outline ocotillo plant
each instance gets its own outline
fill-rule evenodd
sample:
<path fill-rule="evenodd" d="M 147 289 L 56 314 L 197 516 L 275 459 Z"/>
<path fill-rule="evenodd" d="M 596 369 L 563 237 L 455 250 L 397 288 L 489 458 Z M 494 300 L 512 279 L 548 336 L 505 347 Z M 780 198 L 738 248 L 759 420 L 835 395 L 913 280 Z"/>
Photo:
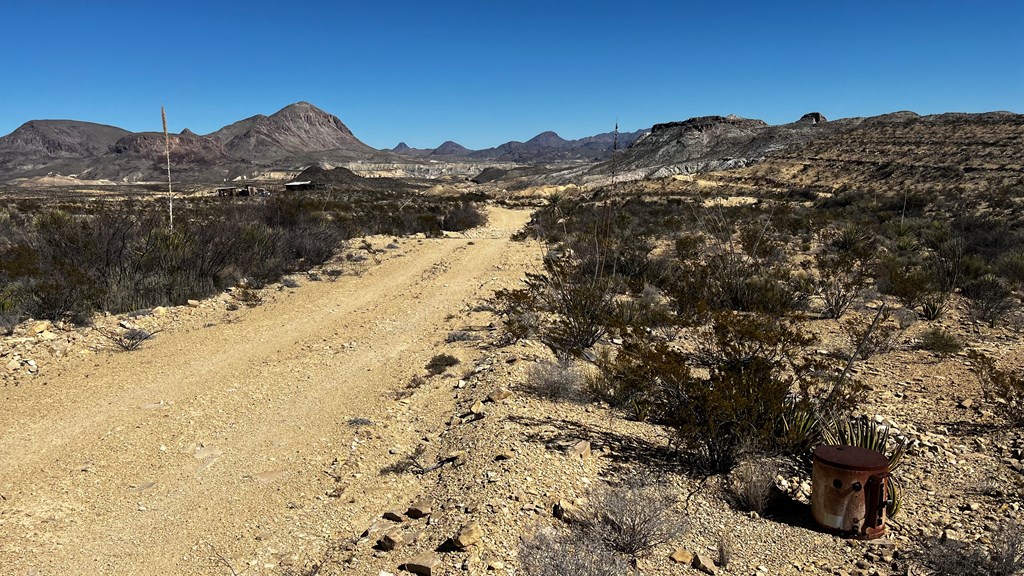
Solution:
<path fill-rule="evenodd" d="M 163 106 L 161 106 L 161 111 L 163 130 L 165 138 L 165 150 L 167 171 L 168 183 L 169 219 L 169 227 L 173 232 L 173 196 L 171 175 L 170 150 L 169 135 L 167 127 L 167 123 L 165 110 Z"/>

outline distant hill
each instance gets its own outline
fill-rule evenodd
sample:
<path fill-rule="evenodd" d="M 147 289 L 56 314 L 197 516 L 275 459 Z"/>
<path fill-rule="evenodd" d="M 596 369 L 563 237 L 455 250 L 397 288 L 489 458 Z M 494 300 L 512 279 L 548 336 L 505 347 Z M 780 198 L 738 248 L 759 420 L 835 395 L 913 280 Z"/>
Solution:
<path fill-rule="evenodd" d="M 392 178 L 368 178 L 362 177 L 343 167 L 338 167 L 330 169 L 319 166 L 311 166 L 296 176 L 295 181 L 308 181 L 319 187 L 335 188 L 349 192 L 371 191 L 376 192 L 405 192 L 420 189 L 425 187 L 413 185 L 403 180 Z"/>
<path fill-rule="evenodd" d="M 553 131 L 545 131 L 525 142 L 511 141 L 492 148 L 477 150 L 471 150 L 449 140 L 435 149 L 419 149 L 410 147 L 403 142 L 390 151 L 411 158 L 442 157 L 447 160 L 468 160 L 527 163 L 546 163 L 550 162 L 603 160 L 611 157 L 615 142 L 615 134 L 610 132 L 574 140 L 565 140 Z M 623 150 L 647 131 L 642 131 L 618 133 L 618 147 Z"/>
<path fill-rule="evenodd" d="M 11 133 L 0 138 L 0 175 L 36 170 L 56 162 L 83 159 L 97 156 L 107 152 L 110 146 L 130 132 L 116 127 L 99 124 L 69 120 L 34 120 L 24 124 Z"/>
<path fill-rule="evenodd" d="M 269 116 L 258 115 L 234 123 L 204 137 L 186 129 L 179 134 L 170 134 L 172 171 L 176 179 L 217 181 L 256 171 L 260 168 L 300 168 L 321 162 L 344 162 L 362 160 L 391 161 L 400 158 L 390 153 L 376 150 L 360 141 L 340 119 L 306 102 L 300 102 L 288 106 Z M 26 123 L 7 136 L 0 138 L 0 180 L 50 174 L 129 181 L 162 180 L 165 168 L 163 134 L 154 132 L 134 133 L 117 127 L 67 120 L 35 120 Z"/>
<path fill-rule="evenodd" d="M 902 191 L 927 190 L 936 186 L 953 187 L 966 191 L 977 188 L 1001 188 L 1008 191 L 1024 186 L 1024 115 L 1007 112 L 969 113 L 949 113 L 921 116 L 911 112 L 899 112 L 880 116 L 842 120 L 846 129 L 833 130 L 814 140 L 775 151 L 760 162 L 743 169 L 717 174 L 717 180 L 738 181 L 765 188 L 796 185 L 821 192 L 833 192 L 839 189 Z"/>
<path fill-rule="evenodd" d="M 360 141 L 340 119 L 306 102 L 298 102 L 284 108 L 270 116 L 257 115 L 229 125 L 209 135 L 209 137 L 222 142 L 226 151 L 234 157 L 256 163 L 271 163 L 289 159 L 305 159 L 314 156 L 320 159 L 349 160 L 363 158 L 379 152 Z"/>
<path fill-rule="evenodd" d="M 431 152 L 429 156 L 465 157 L 470 151 L 470 150 L 459 144 L 450 140 L 443 143 Z"/>
<path fill-rule="evenodd" d="M 528 167 L 482 173 L 475 179 L 508 190 L 548 184 L 595 184 L 715 172 L 714 179 L 722 181 L 742 180 L 748 186 L 773 186 L 772 182 L 795 183 L 826 191 L 840 185 L 884 185 L 898 189 L 933 184 L 969 186 L 1002 182 L 1006 185 L 1024 185 L 1024 115 L 1002 112 L 972 114 L 956 113 L 921 116 L 909 111 L 864 118 L 848 118 L 830 121 L 820 113 L 812 112 L 791 123 L 773 126 L 759 120 L 728 116 L 704 116 L 676 122 L 658 124 L 609 161 L 543 170 Z"/>

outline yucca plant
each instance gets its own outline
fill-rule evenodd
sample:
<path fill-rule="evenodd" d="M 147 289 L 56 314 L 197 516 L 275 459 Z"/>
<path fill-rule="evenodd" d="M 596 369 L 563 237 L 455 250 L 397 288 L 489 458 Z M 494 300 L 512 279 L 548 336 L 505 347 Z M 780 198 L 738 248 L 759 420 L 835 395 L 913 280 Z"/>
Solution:
<path fill-rule="evenodd" d="M 860 447 L 876 451 L 886 456 L 888 462 L 887 471 L 890 475 L 891 499 L 887 506 L 886 513 L 889 518 L 895 517 L 901 509 L 903 493 L 903 483 L 894 473 L 900 466 L 906 454 L 907 444 L 905 439 L 891 438 L 890 429 L 866 418 L 838 421 L 829 426 L 823 426 L 821 432 L 824 443 L 828 445 L 844 445 Z M 893 440 L 893 450 L 889 451 L 889 439 Z"/>

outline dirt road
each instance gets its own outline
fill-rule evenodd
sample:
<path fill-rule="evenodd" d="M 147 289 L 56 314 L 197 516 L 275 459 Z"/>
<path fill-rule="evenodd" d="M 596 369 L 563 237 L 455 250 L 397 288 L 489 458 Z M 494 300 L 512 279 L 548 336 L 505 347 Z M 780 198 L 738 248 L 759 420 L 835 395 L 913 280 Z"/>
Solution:
<path fill-rule="evenodd" d="M 310 282 L 246 313 L 241 320 L 188 329 L 169 329 L 134 353 L 101 353 L 47 378 L 45 386 L 35 383 L 0 390 L 0 574 L 230 574 L 232 569 L 249 573 L 279 570 L 335 534 L 352 529 L 378 506 L 404 487 L 401 478 L 381 480 L 373 456 L 354 460 L 352 454 L 363 441 L 378 447 L 413 442 L 422 434 L 414 418 L 404 420 L 395 396 L 445 344 L 445 335 L 468 320 L 466 306 L 519 279 L 536 255 L 507 238 L 528 219 L 528 212 L 492 209 L 490 225 L 463 238 L 405 240 L 401 251 L 358 276 L 346 276 L 335 282 Z M 358 423 L 363 419 L 392 424 L 360 437 Z M 344 483 L 345 497 L 330 495 Z M 465 361 L 473 353 L 461 348 Z"/>

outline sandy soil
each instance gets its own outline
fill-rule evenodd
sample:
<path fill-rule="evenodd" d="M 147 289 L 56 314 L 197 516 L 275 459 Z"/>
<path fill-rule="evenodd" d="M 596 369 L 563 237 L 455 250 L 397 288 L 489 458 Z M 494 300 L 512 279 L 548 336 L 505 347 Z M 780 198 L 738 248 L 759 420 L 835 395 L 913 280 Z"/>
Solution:
<path fill-rule="evenodd" d="M 470 304 L 519 279 L 536 256 L 507 238 L 530 217 L 527 211 L 492 209 L 490 226 L 459 238 L 402 241 L 405 248 L 359 276 L 346 276 L 335 282 L 306 283 L 232 321 L 212 322 L 200 329 L 168 329 L 135 353 L 105 353 L 66 362 L 41 383 L 5 388 L 0 409 L 0 573 L 9 574 L 225 574 L 235 570 L 279 569 L 341 532 L 349 533 L 402 491 L 401 481 L 382 482 L 372 461 L 353 463 L 353 453 L 360 441 L 353 419 L 387 420 L 396 418 L 396 395 L 444 345 L 446 334 L 470 320 Z M 411 424 L 376 434 L 378 442 L 409 444 L 420 440 L 421 431 Z M 468 361 L 474 352 L 463 347 L 452 352 Z"/>

